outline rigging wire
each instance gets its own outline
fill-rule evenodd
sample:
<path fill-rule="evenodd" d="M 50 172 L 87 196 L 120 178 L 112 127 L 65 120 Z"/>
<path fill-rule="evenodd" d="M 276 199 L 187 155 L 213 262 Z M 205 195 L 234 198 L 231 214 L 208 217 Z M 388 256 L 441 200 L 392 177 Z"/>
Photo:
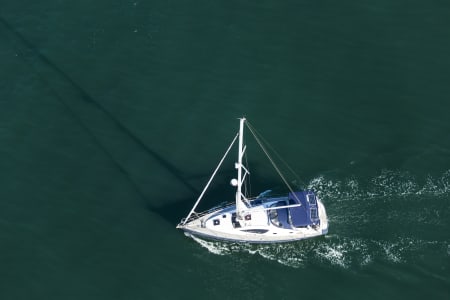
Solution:
<path fill-rule="evenodd" d="M 238 137 L 239 133 L 234 137 L 234 138 L 223 156 L 220 161 L 210 178 L 207 183 L 203 190 L 199 196 L 193 207 L 187 216 L 184 220 L 182 220 L 181 224 L 184 225 L 189 221 L 190 216 L 194 213 L 196 208 L 215 176 L 220 167 L 227 156 Z"/>
<path fill-rule="evenodd" d="M 265 154 L 268 158 L 272 165 L 276 171 L 288 188 L 291 193 L 296 197 L 296 196 L 292 188 L 273 160 L 269 153 L 259 138 L 259 136 L 255 133 L 254 128 L 250 125 L 248 121 L 247 120 L 246 124 L 250 131 L 261 148 Z"/>
<path fill-rule="evenodd" d="M 290 166 L 281 156 L 274 148 L 247 120 L 246 123 L 247 126 L 250 130 L 254 136 L 260 146 L 263 148 L 260 142 L 258 142 L 258 138 L 264 143 L 277 158 L 291 173 L 300 184 L 305 188 L 306 184 L 300 177 Z"/>

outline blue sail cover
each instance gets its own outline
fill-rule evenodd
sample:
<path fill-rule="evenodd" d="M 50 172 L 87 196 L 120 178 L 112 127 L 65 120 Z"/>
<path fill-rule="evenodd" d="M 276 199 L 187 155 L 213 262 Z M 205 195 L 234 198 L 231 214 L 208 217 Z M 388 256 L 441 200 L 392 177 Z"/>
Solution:
<path fill-rule="evenodd" d="M 303 227 L 315 225 L 318 225 L 320 221 L 318 215 L 318 209 L 317 200 L 315 194 L 309 190 L 304 191 L 298 191 L 293 193 L 289 193 L 289 204 L 301 204 L 301 206 L 295 207 L 290 207 L 289 212 L 291 217 L 292 225 L 296 227 Z"/>

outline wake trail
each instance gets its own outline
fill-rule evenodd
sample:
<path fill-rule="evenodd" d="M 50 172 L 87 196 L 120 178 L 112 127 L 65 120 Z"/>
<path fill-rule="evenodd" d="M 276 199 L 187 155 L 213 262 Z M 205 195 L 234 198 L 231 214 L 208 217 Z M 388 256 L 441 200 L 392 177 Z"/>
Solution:
<path fill-rule="evenodd" d="M 444 235 L 431 236 L 421 228 L 436 230 L 448 228 L 450 216 L 450 203 L 448 199 L 450 192 L 450 169 L 439 176 L 427 176 L 423 181 L 406 172 L 383 170 L 379 175 L 368 179 L 346 178 L 339 180 L 319 176 L 309 181 L 308 188 L 315 190 L 326 206 L 330 224 L 330 233 L 325 237 L 284 244 L 271 244 L 265 245 L 243 244 L 204 240 L 193 236 L 194 241 L 211 253 L 218 255 L 244 254 L 260 256 L 287 266 L 297 268 L 318 264 L 346 269 L 353 268 L 363 268 L 377 262 L 383 262 L 391 264 L 400 264 L 421 263 L 431 252 L 437 264 L 450 260 L 450 239 Z"/>

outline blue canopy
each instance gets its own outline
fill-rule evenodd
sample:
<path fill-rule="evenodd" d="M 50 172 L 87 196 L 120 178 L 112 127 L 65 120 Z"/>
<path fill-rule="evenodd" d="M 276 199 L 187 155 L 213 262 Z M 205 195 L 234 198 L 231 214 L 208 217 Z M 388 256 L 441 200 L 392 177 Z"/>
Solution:
<path fill-rule="evenodd" d="M 296 227 L 305 227 L 311 225 L 315 225 L 319 224 L 318 210 L 317 201 L 315 194 L 309 190 L 304 191 L 298 191 L 293 193 L 289 193 L 289 204 L 301 204 L 301 206 L 295 207 L 290 207 L 289 212 L 291 217 L 292 225 Z"/>

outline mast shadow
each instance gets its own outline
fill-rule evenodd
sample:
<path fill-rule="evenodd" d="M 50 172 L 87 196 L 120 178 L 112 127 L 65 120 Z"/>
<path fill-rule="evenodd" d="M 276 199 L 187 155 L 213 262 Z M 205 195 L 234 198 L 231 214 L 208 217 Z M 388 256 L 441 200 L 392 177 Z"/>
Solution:
<path fill-rule="evenodd" d="M 96 146 L 101 149 L 115 166 L 125 177 L 137 193 L 145 202 L 147 207 L 153 211 L 158 212 L 157 207 L 152 204 L 150 194 L 145 188 L 138 184 L 131 173 L 123 162 L 117 159 L 113 153 L 95 132 L 95 128 L 89 122 L 89 116 L 97 121 L 104 121 L 103 125 L 117 131 L 124 137 L 131 141 L 135 149 L 143 151 L 157 163 L 161 169 L 167 172 L 190 193 L 195 195 L 199 194 L 199 190 L 192 184 L 186 173 L 173 164 L 166 158 L 150 147 L 140 138 L 136 135 L 122 122 L 116 117 L 103 105 L 91 96 L 61 68 L 40 52 L 38 48 L 32 43 L 7 21 L 0 15 L 0 23 L 6 31 L 12 44 L 20 55 L 22 59 L 38 77 L 58 102 L 60 102 L 71 116 L 78 124 L 90 137 Z M 62 93 L 55 85 L 67 87 L 64 91 L 64 99 L 61 95 Z M 159 210 L 161 216 L 167 219 L 168 215 L 163 210 Z M 196 175 L 192 178 L 200 178 L 207 175 Z M 68 96 L 66 91 L 72 91 L 73 96 Z M 82 100 L 83 105 L 77 100 Z M 46 72 L 46 76 L 42 75 Z"/>

